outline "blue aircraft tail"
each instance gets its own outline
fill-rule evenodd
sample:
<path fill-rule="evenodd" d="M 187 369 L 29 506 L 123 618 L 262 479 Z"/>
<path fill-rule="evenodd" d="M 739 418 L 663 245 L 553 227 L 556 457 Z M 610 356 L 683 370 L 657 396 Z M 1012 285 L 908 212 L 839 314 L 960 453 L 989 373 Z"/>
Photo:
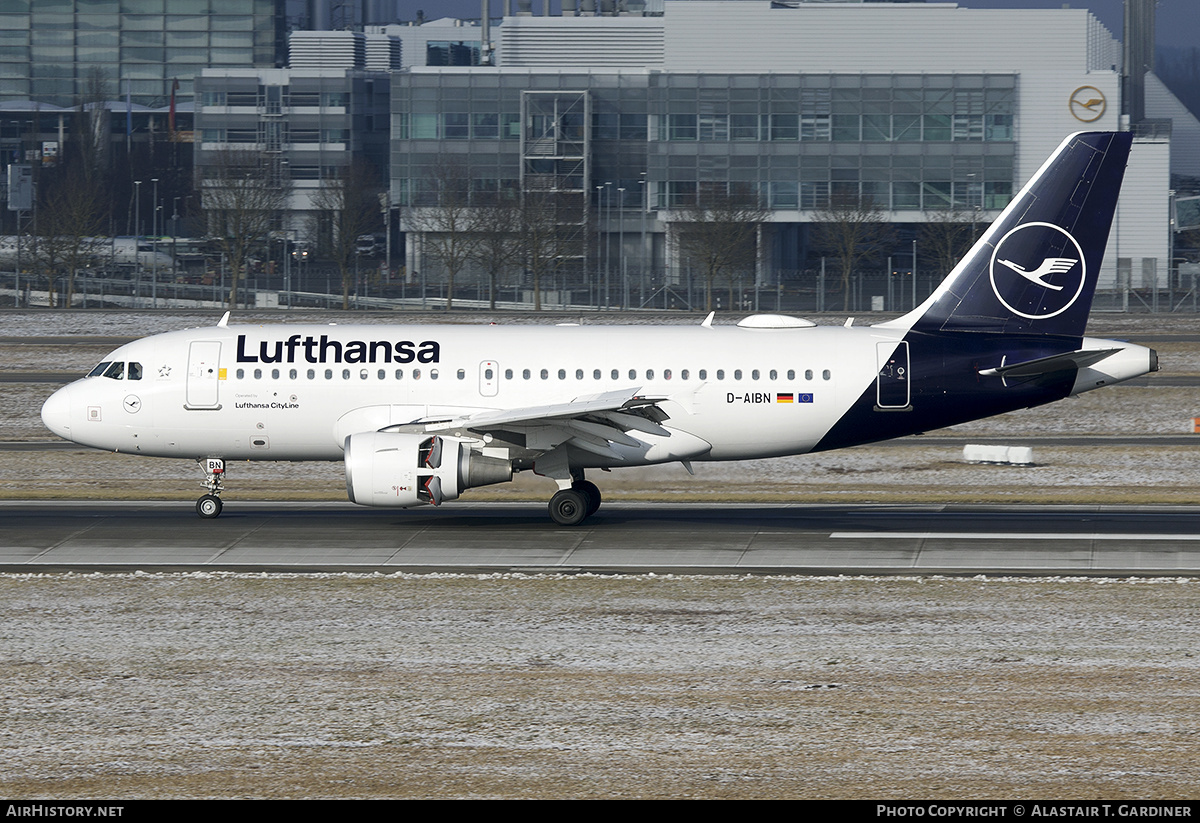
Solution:
<path fill-rule="evenodd" d="M 1130 133 L 1092 132 L 1071 134 L 1061 144 L 925 303 L 906 316 L 880 325 L 906 327 L 916 331 L 966 331 L 1083 336 L 1132 141 Z"/>

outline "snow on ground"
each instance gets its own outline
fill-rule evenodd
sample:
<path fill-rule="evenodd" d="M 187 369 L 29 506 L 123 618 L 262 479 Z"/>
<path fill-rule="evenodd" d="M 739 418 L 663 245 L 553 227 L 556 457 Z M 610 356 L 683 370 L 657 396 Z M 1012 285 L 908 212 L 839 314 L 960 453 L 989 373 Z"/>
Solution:
<path fill-rule="evenodd" d="M 1193 617 L 1197 582 L 906 578 L 830 578 L 148 574 L 128 575 L 0 576 L 0 692 L 5 756 L 0 791 L 6 798 L 139 797 L 921 797 L 1177 798 L 1190 796 L 1200 779 L 1200 723 L 1193 708 L 1200 697 L 1200 622 Z"/>

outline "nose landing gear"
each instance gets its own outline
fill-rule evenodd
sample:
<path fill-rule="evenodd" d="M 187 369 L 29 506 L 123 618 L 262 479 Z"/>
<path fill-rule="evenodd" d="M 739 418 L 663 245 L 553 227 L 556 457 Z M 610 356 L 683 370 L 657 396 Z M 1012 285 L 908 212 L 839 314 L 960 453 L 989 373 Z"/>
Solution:
<path fill-rule="evenodd" d="M 201 518 L 210 519 L 218 517 L 222 510 L 222 502 L 219 496 L 223 489 L 223 479 L 225 472 L 223 459 L 215 458 L 207 458 L 198 461 L 206 475 L 203 485 L 207 488 L 209 493 L 202 496 L 196 501 L 196 512 Z"/>

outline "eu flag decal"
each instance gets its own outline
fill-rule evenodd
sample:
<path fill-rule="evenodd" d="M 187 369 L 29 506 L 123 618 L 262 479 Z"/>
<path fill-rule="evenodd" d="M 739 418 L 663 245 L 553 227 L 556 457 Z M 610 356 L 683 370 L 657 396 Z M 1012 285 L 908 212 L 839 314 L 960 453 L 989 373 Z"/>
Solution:
<path fill-rule="evenodd" d="M 798 395 L 797 402 L 802 403 L 810 403 L 810 404 L 814 402 L 814 395 L 811 393 L 803 393 Z"/>

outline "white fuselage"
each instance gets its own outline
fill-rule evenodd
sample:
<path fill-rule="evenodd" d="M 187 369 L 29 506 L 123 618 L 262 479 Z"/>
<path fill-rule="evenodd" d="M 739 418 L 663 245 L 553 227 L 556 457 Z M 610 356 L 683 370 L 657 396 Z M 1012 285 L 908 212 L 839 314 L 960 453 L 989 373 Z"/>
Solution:
<path fill-rule="evenodd" d="M 644 455 L 642 463 L 684 459 L 731 460 L 808 452 L 876 378 L 878 344 L 893 345 L 903 336 L 902 330 L 830 327 L 768 329 L 729 327 L 503 326 L 239 326 L 206 328 L 163 334 L 124 345 L 104 362 L 140 364 L 140 379 L 89 376 L 62 389 L 43 414 L 48 426 L 66 438 L 98 448 L 156 456 L 264 460 L 340 460 L 347 435 L 440 416 L 461 417 L 476 411 L 546 406 L 622 389 L 659 397 L 677 447 Z M 595 465 L 614 465 L 611 460 L 596 459 Z"/>

